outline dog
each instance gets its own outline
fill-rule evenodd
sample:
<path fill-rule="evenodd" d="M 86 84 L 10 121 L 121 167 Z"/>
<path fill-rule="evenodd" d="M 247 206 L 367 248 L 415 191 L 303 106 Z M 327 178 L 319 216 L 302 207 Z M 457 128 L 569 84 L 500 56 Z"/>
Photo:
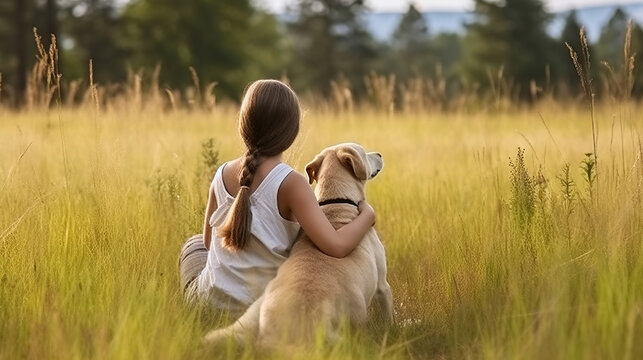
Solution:
<path fill-rule="evenodd" d="M 318 334 L 323 334 L 326 341 L 332 343 L 338 341 L 340 325 L 346 321 L 354 325 L 364 324 L 369 318 L 369 307 L 373 300 L 377 312 L 389 323 L 393 321 L 393 301 L 390 287 L 386 279 L 387 272 L 385 250 L 375 230 L 370 228 L 355 250 L 343 259 L 336 258 L 323 254 L 302 231 L 294 244 L 290 255 L 280 267 L 276 276 L 267 286 L 262 296 L 256 300 L 236 322 L 225 328 L 210 331 L 204 338 L 205 344 L 217 344 L 232 338 L 239 344 L 254 340 L 259 347 L 270 349 L 282 344 L 296 346 L 311 344 Z M 336 229 L 352 221 L 358 214 L 357 202 L 365 199 L 365 183 L 377 175 L 383 167 L 383 159 L 379 153 L 367 153 L 362 146 L 352 143 L 345 143 L 324 149 L 305 167 L 310 183 L 317 181 L 315 194 L 325 215 Z"/>

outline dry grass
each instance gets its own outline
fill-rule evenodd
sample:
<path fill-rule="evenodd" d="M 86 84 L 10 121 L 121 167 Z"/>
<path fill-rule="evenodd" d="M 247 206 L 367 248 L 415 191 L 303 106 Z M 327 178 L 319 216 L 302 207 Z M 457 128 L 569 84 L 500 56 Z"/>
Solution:
<path fill-rule="evenodd" d="M 497 95 L 485 111 L 429 109 L 427 85 L 417 86 L 413 111 L 392 111 L 394 79 L 371 75 L 372 92 L 381 108 L 351 103 L 346 84 L 336 83 L 340 111 L 327 104 L 307 103 L 301 133 L 285 160 L 299 171 L 322 147 L 351 140 L 384 154 L 385 168 L 367 190 L 378 217 L 377 227 L 388 254 L 389 277 L 395 300 L 397 324 L 386 332 L 374 323 L 366 329 L 345 330 L 345 341 L 331 347 L 320 344 L 309 353 L 274 354 L 274 358 L 338 359 L 349 358 L 561 358 L 606 358 L 633 359 L 643 357 L 643 311 L 643 175 L 642 106 L 622 98 L 618 103 L 591 103 L 592 127 L 587 124 L 585 107 L 548 100 L 527 108 L 504 108 L 508 83 L 497 73 Z M 54 52 L 42 50 L 39 63 L 48 64 L 33 73 L 30 106 L 20 111 L 0 107 L 0 332 L 0 358 L 132 358 L 169 359 L 211 356 L 218 358 L 254 358 L 253 349 L 206 349 L 199 342 L 206 330 L 230 322 L 226 314 L 185 306 L 178 287 L 177 256 L 184 239 L 200 230 L 208 186 L 218 159 L 230 159 L 242 153 L 241 143 L 236 134 L 236 108 L 207 98 L 211 85 L 202 93 L 195 73 L 195 87 L 185 92 L 159 90 L 157 80 L 144 89 L 142 75 L 133 73 L 123 95 L 115 96 L 92 80 L 83 105 L 62 106 Z M 581 75 L 589 65 L 589 53 L 575 61 Z"/>
<path fill-rule="evenodd" d="M 640 300 L 643 295 L 642 226 L 643 167 L 641 163 L 641 118 L 625 118 L 625 136 L 601 154 L 601 183 L 592 190 L 601 196 L 601 203 L 592 202 L 579 166 L 584 154 L 594 146 L 580 110 L 551 104 L 535 110 L 493 115 L 393 115 L 364 110 L 352 115 L 307 111 L 300 137 L 286 158 L 299 171 L 323 147 L 343 141 L 356 141 L 383 153 L 387 166 L 367 191 L 378 215 L 378 229 L 386 247 L 399 324 L 385 336 L 378 330 L 350 332 L 348 341 L 333 348 L 317 347 L 312 358 L 422 358 L 426 357 L 521 358 L 622 358 L 643 356 L 643 346 L 634 340 L 643 336 L 643 321 Z M 56 110 L 60 123 L 49 123 L 47 111 L 0 112 L 0 142 L 2 146 L 0 206 L 0 279 L 0 357 L 190 358 L 209 354 L 200 346 L 199 337 L 209 328 L 225 322 L 223 314 L 206 313 L 183 305 L 177 283 L 176 258 L 183 239 L 199 230 L 210 176 L 200 156 L 202 140 L 213 137 L 223 160 L 239 155 L 242 146 L 236 136 L 235 108 L 219 108 L 214 112 L 108 110 L 97 113 L 96 124 L 90 120 L 95 110 L 91 107 Z M 541 167 L 544 180 L 522 182 L 534 190 L 525 196 L 512 195 L 509 161 L 518 146 L 534 148 L 524 153 L 524 170 L 532 179 Z M 565 163 L 572 164 L 568 176 L 575 180 L 576 188 L 564 190 L 555 181 Z M 603 129 L 618 109 L 608 108 L 596 112 Z M 529 222 L 513 215 L 518 204 L 529 205 Z M 230 348 L 224 357 L 253 356 Z M 607 145 L 610 135 L 606 131 L 597 140 Z M 546 118 L 549 130 L 544 127 L 536 112 Z"/>

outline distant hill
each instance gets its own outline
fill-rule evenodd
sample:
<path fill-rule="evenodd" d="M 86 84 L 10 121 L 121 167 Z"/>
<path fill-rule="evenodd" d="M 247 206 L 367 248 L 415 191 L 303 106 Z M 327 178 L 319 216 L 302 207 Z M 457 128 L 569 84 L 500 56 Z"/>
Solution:
<path fill-rule="evenodd" d="M 464 24 L 471 21 L 474 17 L 472 13 L 466 12 L 449 12 L 442 11 L 438 12 L 427 12 L 423 14 L 429 26 L 430 32 L 434 34 L 445 32 L 465 33 Z M 606 5 L 601 6 L 581 8 L 577 9 L 577 15 L 580 21 L 586 28 L 590 41 L 596 41 L 600 35 L 601 30 L 608 20 L 620 5 Z M 402 13 L 381 12 L 374 12 L 366 15 L 365 21 L 367 26 L 376 39 L 384 41 L 390 39 L 402 16 Z M 552 36 L 558 36 L 561 32 L 564 25 L 564 20 L 570 11 L 555 13 L 553 18 L 549 26 L 549 31 Z M 643 0 L 641 3 L 624 5 L 620 6 L 636 21 L 643 24 Z"/>

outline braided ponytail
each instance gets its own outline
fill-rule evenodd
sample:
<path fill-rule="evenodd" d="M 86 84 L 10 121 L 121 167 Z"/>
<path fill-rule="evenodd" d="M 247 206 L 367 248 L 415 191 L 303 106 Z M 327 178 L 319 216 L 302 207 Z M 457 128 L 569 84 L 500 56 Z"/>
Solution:
<path fill-rule="evenodd" d="M 252 214 L 250 210 L 250 187 L 253 181 L 256 170 L 259 164 L 259 151 L 247 151 L 243 159 L 239 175 L 240 188 L 233 204 L 224 223 L 218 228 L 218 232 L 222 239 L 223 246 L 231 250 L 237 251 L 243 249 L 247 243 L 251 233 L 250 228 L 252 218 Z"/>
<path fill-rule="evenodd" d="M 239 175 L 240 188 L 224 223 L 217 229 L 217 233 L 222 239 L 222 246 L 234 251 L 242 250 L 250 240 L 252 215 L 250 208 L 250 190 L 261 156 L 269 157 L 277 155 L 288 149 L 294 141 L 299 131 L 300 111 L 299 102 L 295 93 L 285 84 L 276 80 L 258 80 L 249 85 L 246 90 L 239 114 L 239 132 L 246 146 L 247 150 L 242 160 Z"/>

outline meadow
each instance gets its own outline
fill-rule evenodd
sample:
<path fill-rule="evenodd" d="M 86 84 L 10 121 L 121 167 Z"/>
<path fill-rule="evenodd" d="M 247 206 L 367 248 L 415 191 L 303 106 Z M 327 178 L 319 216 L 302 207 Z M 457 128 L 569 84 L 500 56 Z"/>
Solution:
<path fill-rule="evenodd" d="M 550 101 L 511 110 L 392 112 L 366 107 L 342 112 L 315 108 L 306 103 L 302 131 L 285 160 L 299 171 L 324 147 L 349 140 L 384 154 L 385 168 L 367 187 L 367 195 L 377 214 L 377 229 L 388 253 L 389 280 L 394 295 L 396 324 L 388 330 L 374 323 L 363 329 L 346 330 L 345 340 L 331 347 L 318 345 L 311 354 L 279 354 L 274 357 L 336 359 L 407 358 L 634 359 L 643 357 L 643 222 L 642 105 L 630 102 L 606 102 L 596 105 L 597 165 L 593 156 L 592 125 L 584 105 Z M 185 305 L 178 285 L 177 258 L 183 240 L 200 232 L 208 185 L 217 166 L 243 151 L 236 129 L 236 107 L 223 105 L 206 110 L 164 109 L 160 106 L 142 106 L 133 101 L 102 109 L 91 103 L 76 107 L 34 107 L 20 112 L 0 106 L 0 358 L 118 359 L 255 358 L 253 349 L 206 349 L 199 343 L 205 331 L 232 321 L 224 314 Z"/>

